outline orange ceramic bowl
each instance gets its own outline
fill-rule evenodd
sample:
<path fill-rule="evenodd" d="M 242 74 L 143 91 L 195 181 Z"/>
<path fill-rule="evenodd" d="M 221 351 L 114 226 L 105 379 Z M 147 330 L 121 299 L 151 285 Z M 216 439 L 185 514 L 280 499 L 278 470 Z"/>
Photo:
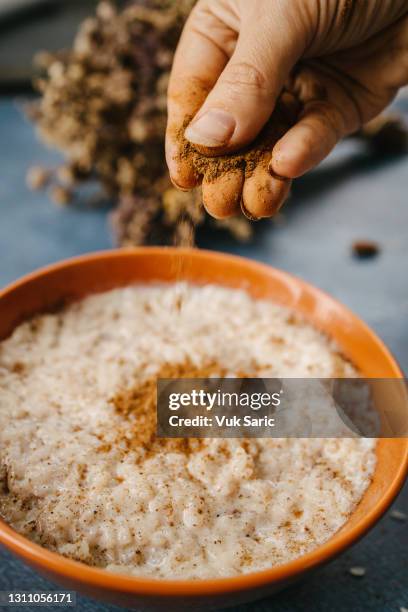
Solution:
<path fill-rule="evenodd" d="M 140 248 L 92 254 L 49 266 L 18 281 L 0 293 L 0 338 L 6 338 L 19 322 L 28 317 L 90 294 L 133 283 L 186 280 L 198 284 L 213 283 L 235 288 L 243 288 L 256 298 L 265 298 L 293 309 L 337 341 L 343 352 L 361 371 L 365 377 L 402 378 L 402 372 L 386 347 L 370 329 L 350 311 L 327 295 L 296 278 L 265 265 L 233 256 L 196 250 L 165 248 Z M 408 439 L 380 439 L 377 449 L 377 465 L 373 480 L 360 503 L 343 528 L 326 543 L 313 551 L 288 563 L 263 571 L 230 578 L 190 581 L 161 580 L 115 574 L 66 559 L 27 540 L 0 521 L 0 542 L 23 560 L 56 583 L 105 601 L 130 607 L 170 610 L 210 608 L 222 607 L 263 597 L 279 590 L 301 576 L 336 556 L 363 536 L 385 512 L 400 490 L 408 471 Z"/>

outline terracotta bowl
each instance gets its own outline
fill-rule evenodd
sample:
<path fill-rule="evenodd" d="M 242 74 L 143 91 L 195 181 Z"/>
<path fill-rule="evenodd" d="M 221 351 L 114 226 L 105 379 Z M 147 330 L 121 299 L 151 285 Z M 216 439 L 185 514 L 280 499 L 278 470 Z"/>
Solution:
<path fill-rule="evenodd" d="M 351 359 L 365 377 L 402 378 L 402 373 L 393 357 L 378 337 L 354 314 L 330 297 L 300 280 L 268 266 L 240 258 L 212 252 L 166 248 L 141 248 L 92 254 L 56 264 L 29 275 L 0 292 L 0 338 L 6 338 L 18 323 L 31 315 L 51 309 L 91 293 L 139 282 L 187 280 L 197 284 L 214 283 L 226 286 L 243 288 L 256 298 L 266 298 L 293 309 L 337 341 L 345 355 Z M 385 512 L 400 490 L 408 471 L 408 439 L 380 439 L 377 449 L 378 461 L 373 481 L 360 503 L 343 528 L 325 544 L 311 552 L 286 564 L 263 571 L 230 578 L 196 581 L 172 581 L 133 577 L 115 574 L 66 559 L 27 540 L 0 521 L 0 542 L 20 558 L 56 583 L 108 602 L 136 608 L 169 610 L 215 608 L 257 599 L 275 592 L 339 554 L 365 534 Z"/>

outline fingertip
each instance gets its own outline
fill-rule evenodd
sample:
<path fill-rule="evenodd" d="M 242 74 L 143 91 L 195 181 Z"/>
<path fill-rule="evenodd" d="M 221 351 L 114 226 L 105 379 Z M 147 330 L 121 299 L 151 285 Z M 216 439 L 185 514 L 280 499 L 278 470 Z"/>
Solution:
<path fill-rule="evenodd" d="M 186 191 L 195 187 L 200 183 L 201 179 L 195 171 L 191 161 L 187 158 L 183 158 L 180 146 L 175 142 L 168 138 L 166 142 L 166 160 L 171 180 L 175 187 L 181 190 Z"/>
<path fill-rule="evenodd" d="M 233 171 L 214 180 L 204 177 L 202 186 L 203 198 L 203 204 L 209 214 L 217 219 L 223 219 L 235 215 L 239 212 L 243 186 L 244 182 L 244 176 L 243 171 Z"/>
<path fill-rule="evenodd" d="M 272 216 L 277 213 L 285 201 L 289 193 L 291 184 L 290 179 L 275 176 L 271 176 L 266 166 L 262 165 L 257 167 L 251 176 L 246 178 L 243 190 L 243 212 L 250 218 L 255 219 L 259 219 Z"/>
<path fill-rule="evenodd" d="M 282 139 L 277 142 L 273 148 L 271 160 L 269 165 L 271 173 L 289 179 L 293 179 L 299 177 L 307 171 L 307 149 L 304 151 L 301 150 L 298 143 L 291 138 L 286 138 L 286 134 Z"/>
<path fill-rule="evenodd" d="M 180 191 L 186 192 L 195 187 L 193 186 L 186 186 L 178 183 L 174 177 L 170 173 L 170 179 L 173 186 Z"/>
<path fill-rule="evenodd" d="M 201 181 L 201 177 L 196 174 L 189 163 L 185 160 L 186 161 L 179 162 L 170 173 L 170 177 L 173 184 L 179 189 L 185 191 L 191 190 L 199 185 Z"/>
<path fill-rule="evenodd" d="M 275 144 L 272 154 L 271 167 L 275 173 L 291 178 L 295 178 L 304 174 L 319 164 L 330 152 L 345 132 L 344 120 L 339 110 L 331 104 L 323 102 L 319 103 L 310 103 L 305 109 L 303 115 L 295 125 Z"/>

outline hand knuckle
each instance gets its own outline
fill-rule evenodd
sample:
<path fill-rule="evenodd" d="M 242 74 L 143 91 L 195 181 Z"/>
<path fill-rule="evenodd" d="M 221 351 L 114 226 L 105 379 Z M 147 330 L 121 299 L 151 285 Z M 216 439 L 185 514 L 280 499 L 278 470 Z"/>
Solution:
<path fill-rule="evenodd" d="M 341 113 L 335 106 L 323 104 L 321 111 L 324 118 L 327 124 L 332 131 L 336 139 L 339 140 L 343 136 L 344 130 L 344 121 L 343 117 Z"/>
<path fill-rule="evenodd" d="M 268 86 L 268 81 L 264 73 L 252 63 L 244 62 L 231 63 L 222 80 L 224 83 L 235 88 L 239 88 L 243 86 L 258 92 L 259 91 L 263 92 L 267 90 Z"/>
<path fill-rule="evenodd" d="M 343 136 L 344 130 L 344 120 L 341 113 L 334 105 L 324 101 L 314 101 L 309 103 L 307 108 L 309 113 L 313 112 L 315 116 L 317 116 L 322 123 L 330 129 L 338 141 Z"/>

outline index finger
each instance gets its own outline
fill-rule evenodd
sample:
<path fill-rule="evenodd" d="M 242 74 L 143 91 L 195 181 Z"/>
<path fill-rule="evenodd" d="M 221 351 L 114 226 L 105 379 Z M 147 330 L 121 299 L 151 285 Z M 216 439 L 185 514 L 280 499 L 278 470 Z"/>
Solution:
<path fill-rule="evenodd" d="M 184 189 L 191 189 L 200 182 L 200 178 L 195 173 L 188 159 L 184 159 L 182 154 L 184 129 L 202 105 L 229 60 L 229 49 L 235 45 L 236 34 L 215 14 L 208 7 L 208 1 L 201 1 L 195 8 L 187 21 L 176 51 L 170 78 L 168 93 L 168 120 L 166 134 L 166 158 L 172 180 L 177 187 Z"/>

